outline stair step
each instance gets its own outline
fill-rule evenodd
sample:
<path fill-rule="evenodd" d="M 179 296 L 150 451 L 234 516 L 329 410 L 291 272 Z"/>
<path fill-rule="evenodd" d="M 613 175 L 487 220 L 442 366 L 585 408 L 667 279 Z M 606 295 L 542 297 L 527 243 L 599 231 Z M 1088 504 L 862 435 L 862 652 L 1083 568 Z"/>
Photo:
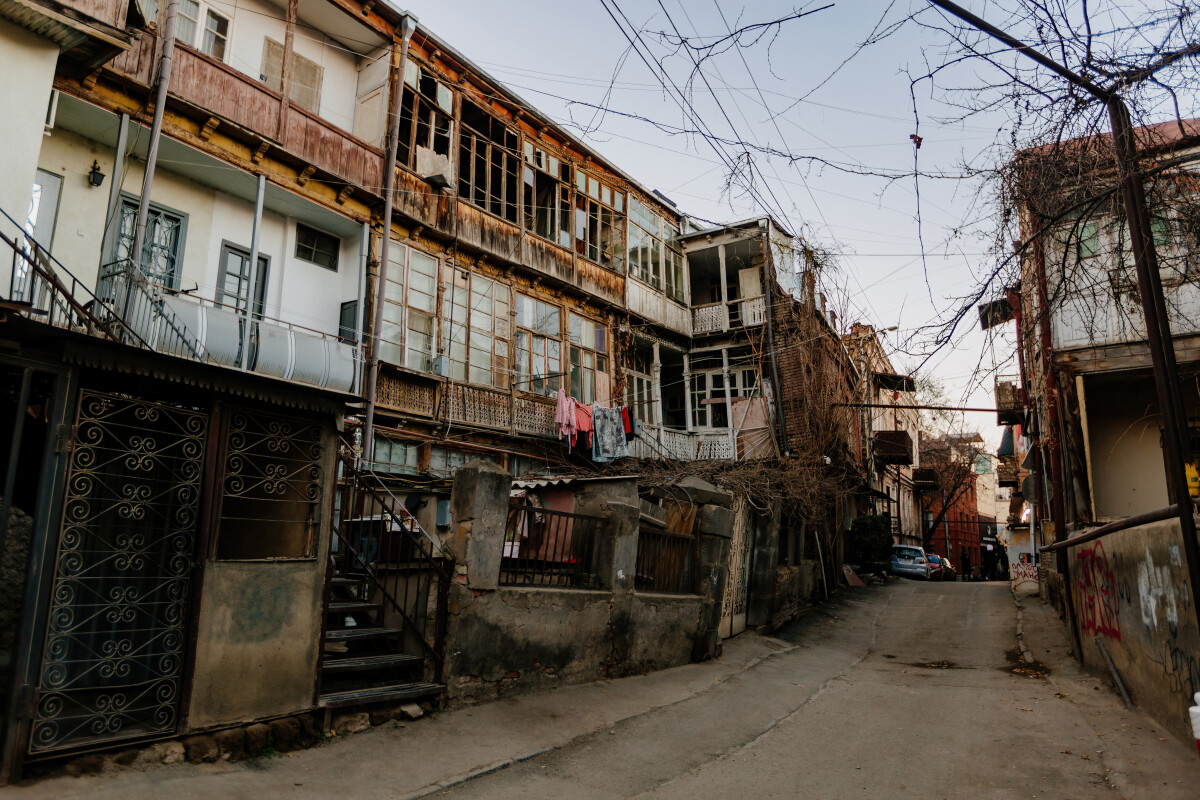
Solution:
<path fill-rule="evenodd" d="M 379 654 L 377 655 L 355 656 L 350 658 L 326 659 L 323 664 L 323 672 L 347 672 L 403 666 L 423 663 L 423 657 L 404 654 Z"/>
<path fill-rule="evenodd" d="M 403 632 L 397 629 L 378 627 L 358 626 L 359 627 L 327 630 L 325 636 L 325 642 L 340 642 L 357 641 L 389 637 Z"/>
<path fill-rule="evenodd" d="M 336 600 L 328 603 L 328 613 L 345 613 L 357 611 L 379 610 L 382 604 L 365 601 L 351 600 Z"/>
<path fill-rule="evenodd" d="M 331 586 L 355 586 L 363 584 L 366 580 L 366 576 L 360 577 L 355 577 L 339 575 L 335 575 L 331 580 Z"/>
<path fill-rule="evenodd" d="M 323 708 L 336 708 L 360 704 L 424 698 L 441 694 L 447 688 L 442 684 L 423 683 L 403 683 L 376 687 L 335 692 L 321 695 L 318 705 Z"/>

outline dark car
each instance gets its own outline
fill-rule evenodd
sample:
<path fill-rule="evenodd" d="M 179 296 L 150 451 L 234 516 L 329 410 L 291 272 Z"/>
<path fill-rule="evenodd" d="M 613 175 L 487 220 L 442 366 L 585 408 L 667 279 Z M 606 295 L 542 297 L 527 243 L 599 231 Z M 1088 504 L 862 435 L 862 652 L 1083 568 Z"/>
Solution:
<path fill-rule="evenodd" d="M 891 569 L 892 575 L 905 576 L 923 580 L 929 580 L 930 574 L 930 569 L 926 555 L 922 548 L 909 545 L 894 545 L 892 550 Z"/>
<path fill-rule="evenodd" d="M 939 556 L 931 553 L 927 555 L 927 559 L 929 567 L 929 580 L 935 580 L 939 581 L 943 579 L 943 566 L 946 561 Z"/>

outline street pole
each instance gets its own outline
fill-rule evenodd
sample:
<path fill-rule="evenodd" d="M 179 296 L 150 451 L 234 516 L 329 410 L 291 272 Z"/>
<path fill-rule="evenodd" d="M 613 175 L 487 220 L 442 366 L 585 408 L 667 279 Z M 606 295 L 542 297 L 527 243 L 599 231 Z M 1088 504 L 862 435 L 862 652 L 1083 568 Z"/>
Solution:
<path fill-rule="evenodd" d="M 1120 83 L 1106 89 L 1076 74 L 987 22 L 947 0 L 927 0 L 969 25 L 1001 41 L 1104 102 L 1110 118 L 1114 149 L 1133 252 L 1163 428 L 1163 446 L 1166 463 L 1166 477 L 1180 511 L 1179 518 L 1188 571 L 1190 596 L 1194 598 L 1200 579 L 1200 544 L 1197 540 L 1194 512 L 1190 501 L 1185 464 L 1191 455 L 1169 320 L 1166 309 L 1143 185 L 1137 164 L 1138 155 L 1128 108 L 1119 93 Z M 1154 69 L 1160 68 L 1178 58 L 1180 54 L 1169 54 Z M 1055 531 L 1056 542 L 1066 539 L 1066 529 Z M 1151 76 L 1154 70 L 1145 70 L 1137 76 L 1143 79 Z M 1200 604 L 1193 603 L 1195 614 L 1200 625 Z M 1195 45 L 1182 52 L 1195 52 Z"/>

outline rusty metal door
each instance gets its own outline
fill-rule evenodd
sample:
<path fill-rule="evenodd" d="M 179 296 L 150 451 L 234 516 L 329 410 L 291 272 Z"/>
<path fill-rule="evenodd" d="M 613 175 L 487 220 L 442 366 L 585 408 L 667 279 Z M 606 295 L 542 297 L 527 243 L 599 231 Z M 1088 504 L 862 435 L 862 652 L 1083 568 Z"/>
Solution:
<path fill-rule="evenodd" d="M 740 496 L 735 499 L 733 508 L 734 518 L 728 565 L 729 569 L 722 605 L 722 618 L 718 634 L 723 638 L 729 638 L 745 630 L 749 576 L 750 543 L 751 539 L 749 529 L 751 516 L 748 504 L 744 497 Z"/>
<path fill-rule="evenodd" d="M 52 582 L 45 639 L 36 679 L 28 751 L 32 756 L 175 732 L 178 724 L 195 545 L 208 420 L 205 413 L 123 396 L 85 391 L 81 393 L 76 429 L 69 460 L 58 545 L 50 578 Z"/>

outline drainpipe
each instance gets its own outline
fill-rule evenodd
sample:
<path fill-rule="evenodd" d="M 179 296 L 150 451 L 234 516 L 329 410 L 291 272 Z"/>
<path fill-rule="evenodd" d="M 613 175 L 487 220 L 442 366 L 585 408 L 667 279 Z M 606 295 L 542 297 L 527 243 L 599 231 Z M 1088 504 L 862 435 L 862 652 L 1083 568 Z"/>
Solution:
<path fill-rule="evenodd" d="M 175 31 L 178 8 L 178 0 L 168 0 L 163 38 L 163 51 L 161 56 L 154 111 L 148 148 L 143 184 L 136 221 L 134 246 L 131 255 L 140 270 L 151 194 L 154 178 L 163 118 L 169 86 L 175 40 Z M 128 289 L 132 292 L 132 281 Z M 129 303 L 127 294 L 126 308 Z"/>
<path fill-rule="evenodd" d="M 364 426 L 367 440 L 364 444 L 364 459 L 373 460 L 375 400 L 381 361 L 379 354 L 380 333 L 383 323 L 384 299 L 388 264 L 395 190 L 395 179 L 402 100 L 410 41 L 417 25 L 416 17 L 406 14 L 401 18 L 402 38 L 399 61 L 391 107 L 392 113 L 388 149 L 384 166 L 385 177 L 384 194 L 383 233 L 380 250 L 377 288 L 373 321 L 370 368 L 368 380 L 366 417 Z"/>
<path fill-rule="evenodd" d="M 119 128 L 114 160 L 113 172 L 110 183 L 110 191 L 106 215 L 106 223 L 102 240 L 101 259 L 102 264 L 109 260 L 114 249 L 114 242 L 119 226 L 120 197 L 128 140 L 128 135 L 130 116 L 122 112 L 119 117 Z"/>
<path fill-rule="evenodd" d="M 266 176 L 260 173 L 257 178 L 256 196 L 249 258 L 248 281 L 246 288 L 246 304 L 243 312 L 244 322 L 242 333 L 241 354 L 239 366 L 244 371 L 250 366 L 249 361 L 250 332 L 255 314 L 261 314 L 263 309 L 255 307 L 257 299 L 258 265 Z"/>
<path fill-rule="evenodd" d="M 364 332 L 363 327 L 365 312 L 365 288 L 366 284 L 365 279 L 369 265 L 370 225 L 369 222 L 363 222 L 360 246 L 360 269 L 357 276 L 356 299 L 355 336 L 360 355 L 363 351 L 364 343 Z M 361 391 L 363 374 L 357 370 L 354 390 Z"/>

